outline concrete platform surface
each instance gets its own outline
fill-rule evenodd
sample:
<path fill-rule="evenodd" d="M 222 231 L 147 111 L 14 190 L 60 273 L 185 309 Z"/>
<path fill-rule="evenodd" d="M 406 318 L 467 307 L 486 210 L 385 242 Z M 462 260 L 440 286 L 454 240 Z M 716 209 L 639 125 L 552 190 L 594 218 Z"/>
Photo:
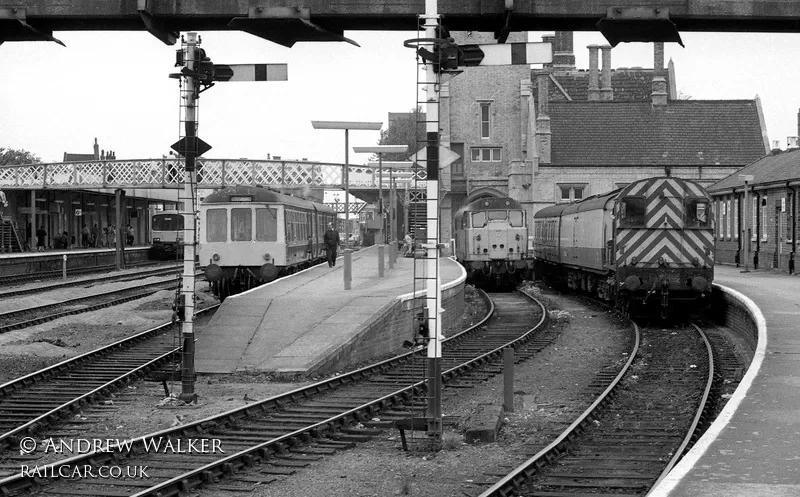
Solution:
<path fill-rule="evenodd" d="M 715 270 L 715 282 L 742 294 L 751 300 L 763 316 L 763 325 L 759 331 L 759 344 L 753 361 L 739 386 L 720 415 L 706 433 L 661 484 L 648 495 L 652 497 L 723 497 L 800 496 L 800 277 L 766 271 L 742 273 L 740 268 L 719 265 Z"/>
<path fill-rule="evenodd" d="M 343 257 L 339 257 L 334 268 L 322 264 L 227 299 L 199 336 L 196 349 L 196 372 L 201 373 L 228 373 L 240 371 L 253 371 L 297 374 L 309 371 L 336 352 L 340 345 L 355 337 L 366 322 L 399 297 L 414 291 L 414 259 L 399 257 L 394 269 L 385 268 L 384 278 L 378 278 L 378 248 L 373 246 L 353 253 L 352 290 L 344 290 L 343 275 Z M 459 264 L 450 258 L 439 258 L 442 287 L 450 286 L 466 276 Z M 417 268 L 425 263 L 417 261 Z"/>

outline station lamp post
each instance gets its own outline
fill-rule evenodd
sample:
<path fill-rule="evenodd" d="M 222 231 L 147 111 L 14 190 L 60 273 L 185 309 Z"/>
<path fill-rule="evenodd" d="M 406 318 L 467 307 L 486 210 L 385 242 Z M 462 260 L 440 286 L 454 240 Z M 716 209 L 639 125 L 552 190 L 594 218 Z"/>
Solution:
<path fill-rule="evenodd" d="M 744 261 L 744 270 L 740 272 L 747 273 L 749 272 L 749 252 L 750 238 L 748 230 L 748 220 L 750 213 L 748 190 L 748 183 L 754 180 L 754 175 L 739 174 L 738 177 L 744 181 L 744 207 L 742 211 L 743 232 L 741 237 L 742 249 Z"/>
<path fill-rule="evenodd" d="M 379 163 L 378 167 L 379 177 L 378 181 L 379 189 L 379 195 L 378 210 L 381 223 L 380 223 L 378 243 L 379 257 L 379 275 L 383 276 L 383 259 L 385 238 L 384 229 L 383 213 L 384 209 L 383 193 L 382 158 L 382 154 L 387 153 L 405 153 L 409 150 L 407 145 L 375 145 L 377 146 L 359 147 L 353 147 L 354 153 L 374 153 L 378 155 Z M 393 203 L 389 205 L 391 209 L 395 208 Z M 393 258 L 390 254 L 390 260 Z M 392 217 L 390 214 L 390 222 Z M 390 239 L 390 243 L 394 241 Z M 391 187 L 391 180 L 390 181 L 390 189 Z"/>
<path fill-rule="evenodd" d="M 316 129 L 336 129 L 345 131 L 345 161 L 343 175 L 343 180 L 345 192 L 345 250 L 343 251 L 344 261 L 344 290 L 350 290 L 352 278 L 351 267 L 351 262 L 352 252 L 350 248 L 349 235 L 349 142 L 349 130 L 381 130 L 383 122 L 359 122 L 337 121 L 312 121 L 312 126 Z"/>

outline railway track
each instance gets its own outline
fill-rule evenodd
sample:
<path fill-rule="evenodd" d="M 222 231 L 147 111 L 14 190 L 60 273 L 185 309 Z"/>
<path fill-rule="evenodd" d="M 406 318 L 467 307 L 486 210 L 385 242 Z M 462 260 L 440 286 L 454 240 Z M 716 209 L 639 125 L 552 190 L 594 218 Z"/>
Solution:
<path fill-rule="evenodd" d="M 590 407 L 550 444 L 479 495 L 482 496 L 567 497 L 571 495 L 642 495 L 667 473 L 700 435 L 713 416 L 716 392 L 721 383 L 716 353 L 701 329 L 695 324 L 678 331 L 652 328 L 641 330 L 634 324 L 637 335 L 635 349 L 619 375 L 600 375 L 595 387 L 603 392 Z M 656 399 L 652 392 L 660 392 Z"/>
<path fill-rule="evenodd" d="M 11 286 L 32 281 L 59 278 L 63 278 L 63 269 L 49 271 L 43 271 L 32 274 L 27 273 L 4 276 L 0 282 L 0 286 Z M 94 266 L 79 268 L 71 268 L 68 272 L 69 276 L 92 274 L 101 274 L 116 270 L 116 265 L 104 265 L 100 266 Z M 163 264 L 163 261 L 146 261 L 142 262 L 127 263 L 126 268 L 144 267 Z"/>
<path fill-rule="evenodd" d="M 64 288 L 122 281 L 131 281 L 148 277 L 161 276 L 176 274 L 183 270 L 173 265 L 165 268 L 160 268 L 131 273 L 118 274 L 107 276 L 97 276 L 91 279 L 70 280 L 46 285 L 39 287 L 18 289 L 4 292 L 0 292 L 0 299 L 9 298 L 51 291 Z"/>
<path fill-rule="evenodd" d="M 44 437 L 48 428 L 62 420 L 73 417 L 75 413 L 87 405 L 99 402 L 107 398 L 114 392 L 169 362 L 179 351 L 173 336 L 173 323 L 166 323 L 106 346 L 70 359 L 4 384 L 0 386 L 0 450 L 19 450 L 19 440 L 23 437 Z M 198 317 L 208 314 L 219 306 L 215 305 L 196 312 Z"/>
<path fill-rule="evenodd" d="M 177 283 L 173 280 L 167 280 L 138 286 L 134 288 L 129 288 L 66 300 L 51 304 L 37 306 L 0 313 L 0 334 L 48 322 L 62 317 L 89 312 L 99 309 L 109 307 L 149 296 L 158 291 L 175 287 Z"/>
<path fill-rule="evenodd" d="M 226 477 L 225 481 L 241 484 L 265 483 L 291 472 L 292 467 L 306 465 L 311 460 L 367 439 L 378 432 L 368 421 L 379 415 L 383 423 L 419 415 L 419 401 L 425 394 L 425 355 L 422 349 L 308 386 L 217 416 L 135 439 L 128 446 L 78 455 L 46 467 L 43 471 L 52 476 L 44 490 L 49 495 L 173 495 Z M 459 379 L 466 381 L 487 374 L 477 370 L 483 367 L 493 368 L 508 345 L 531 353 L 549 338 L 539 336 L 546 318 L 542 308 L 520 294 L 497 296 L 495 316 L 445 341 L 442 360 L 443 382 L 448 385 Z M 85 465 L 99 469 L 104 467 L 149 468 L 147 478 L 108 479 L 84 473 L 82 478 L 58 478 Z M 37 490 L 43 481 L 34 475 L 20 474 L 0 481 L 0 492 L 27 492 Z M 207 450 L 201 453 L 177 453 L 178 443 L 185 449 L 192 440 L 195 447 L 204 446 Z M 257 465 L 263 465 L 259 471 L 234 474 Z"/>

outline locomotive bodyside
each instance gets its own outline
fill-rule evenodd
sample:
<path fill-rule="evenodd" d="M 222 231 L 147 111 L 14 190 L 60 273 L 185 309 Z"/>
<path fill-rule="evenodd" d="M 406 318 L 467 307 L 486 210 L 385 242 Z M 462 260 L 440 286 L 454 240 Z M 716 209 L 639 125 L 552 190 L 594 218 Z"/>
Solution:
<path fill-rule="evenodd" d="M 324 259 L 324 234 L 327 224 L 336 220 L 335 211 L 321 204 L 259 188 L 247 187 L 231 187 L 216 192 L 205 199 L 201 205 L 199 233 L 199 259 L 205 266 L 206 279 L 212 283 L 212 290 L 222 299 L 231 294 L 246 290 L 271 281 L 280 276 L 307 267 Z"/>
<path fill-rule="evenodd" d="M 524 210 L 519 202 L 507 197 L 495 197 L 476 200 L 458 210 L 455 224 L 456 258 L 466 268 L 469 280 L 478 282 L 489 281 L 497 283 L 515 283 L 527 276 L 528 264 L 527 251 L 528 233 Z"/>

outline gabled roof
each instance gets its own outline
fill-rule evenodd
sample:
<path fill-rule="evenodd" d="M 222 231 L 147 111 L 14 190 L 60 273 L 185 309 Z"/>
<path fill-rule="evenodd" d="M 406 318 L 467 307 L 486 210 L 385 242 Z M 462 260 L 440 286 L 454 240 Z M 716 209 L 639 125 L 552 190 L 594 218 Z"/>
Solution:
<path fill-rule="evenodd" d="M 732 166 L 748 164 L 764 156 L 767 152 L 758 100 L 674 100 L 663 106 L 654 107 L 650 102 L 592 101 L 549 102 L 549 113 L 551 124 L 551 165 L 624 166 L 659 165 L 694 166 Z"/>
<path fill-rule="evenodd" d="M 800 179 L 800 149 L 793 149 L 776 154 L 766 156 L 752 163 L 735 173 L 723 179 L 706 189 L 710 192 L 726 190 L 743 187 L 743 180 L 737 176 L 741 174 L 753 175 L 753 181 L 749 184 L 756 185 L 778 182 L 793 181 Z"/>

